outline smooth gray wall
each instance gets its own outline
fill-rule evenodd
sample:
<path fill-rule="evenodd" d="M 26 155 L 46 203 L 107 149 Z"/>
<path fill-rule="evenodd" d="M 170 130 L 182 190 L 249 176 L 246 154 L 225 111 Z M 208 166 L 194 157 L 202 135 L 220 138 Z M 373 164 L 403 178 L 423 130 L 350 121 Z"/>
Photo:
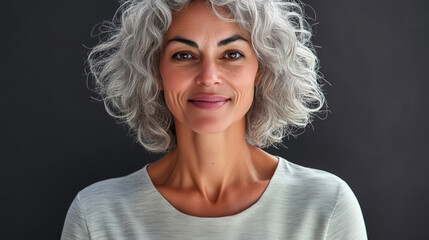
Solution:
<path fill-rule="evenodd" d="M 314 27 L 315 33 L 314 41 L 321 61 L 321 70 L 331 85 L 325 84 L 330 112 L 326 120 L 318 120 L 296 139 L 292 138 L 284 142 L 287 148 L 268 150 L 298 164 L 332 172 L 347 181 L 359 199 L 365 217 L 369 239 L 426 239 L 429 235 L 428 220 L 429 186 L 427 150 L 429 146 L 428 107 L 428 80 L 429 1 L 419 0 L 403 2 L 392 0 L 362 1 L 327 0 L 323 1 L 309 0 L 317 15 Z M 83 187 L 100 180 L 132 173 L 160 156 L 147 153 L 127 136 L 127 131 L 106 114 L 101 103 L 91 100 L 92 93 L 87 89 L 84 71 L 84 58 L 88 52 L 87 48 L 95 45 L 97 38 L 90 38 L 93 25 L 110 18 L 118 6 L 116 1 L 96 0 L 50 1 L 6 1 L 2 8 L 2 22 L 1 95 L 0 153 L 2 166 L 0 174 L 2 215 L 4 222 L 1 233 L 4 239 L 59 239 L 66 212 L 75 194 Z M 311 9 L 307 8 L 309 17 L 315 17 Z"/>

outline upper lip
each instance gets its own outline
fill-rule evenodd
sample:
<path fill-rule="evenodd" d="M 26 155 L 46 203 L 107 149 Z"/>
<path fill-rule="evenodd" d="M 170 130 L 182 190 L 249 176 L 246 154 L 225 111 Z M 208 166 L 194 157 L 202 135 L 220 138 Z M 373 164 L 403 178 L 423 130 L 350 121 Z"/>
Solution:
<path fill-rule="evenodd" d="M 226 101 L 230 99 L 226 97 L 218 95 L 198 95 L 189 99 L 189 101 L 193 101 L 208 102 L 217 102 Z"/>

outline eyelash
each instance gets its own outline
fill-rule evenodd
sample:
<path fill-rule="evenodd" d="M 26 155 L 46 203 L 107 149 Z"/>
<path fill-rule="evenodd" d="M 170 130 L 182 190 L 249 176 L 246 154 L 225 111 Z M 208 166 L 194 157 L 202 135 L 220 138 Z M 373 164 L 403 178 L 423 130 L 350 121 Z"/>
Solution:
<path fill-rule="evenodd" d="M 221 60 L 222 59 L 224 59 L 228 61 L 236 61 L 246 56 L 240 51 L 236 50 L 230 50 L 222 54 Z M 172 59 L 176 61 L 184 61 L 192 59 L 195 59 L 195 57 L 191 52 L 181 51 L 182 52 L 178 52 L 172 55 Z M 230 55 L 235 55 L 233 56 Z"/>
<path fill-rule="evenodd" d="M 172 59 L 178 61 L 183 61 L 191 59 L 189 58 L 194 58 L 193 54 L 192 54 L 189 52 L 178 52 L 174 54 L 173 53 Z M 183 55 L 186 55 L 186 57 L 183 57 Z"/>
<path fill-rule="evenodd" d="M 245 57 L 243 53 L 237 50 L 232 50 L 230 51 L 226 51 L 228 52 L 224 53 L 222 59 L 227 59 L 231 61 L 235 61 L 240 59 L 244 57 Z M 232 55 L 233 54 L 236 56 L 227 57 L 228 55 Z"/>

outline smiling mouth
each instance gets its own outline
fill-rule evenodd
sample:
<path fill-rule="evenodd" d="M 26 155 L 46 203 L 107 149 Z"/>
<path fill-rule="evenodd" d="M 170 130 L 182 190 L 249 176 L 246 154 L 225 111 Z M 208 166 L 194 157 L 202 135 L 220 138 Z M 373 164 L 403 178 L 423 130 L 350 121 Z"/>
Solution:
<path fill-rule="evenodd" d="M 231 100 L 230 98 L 226 98 L 221 96 L 217 96 L 205 95 L 204 96 L 200 96 L 194 97 L 188 100 L 188 102 L 201 109 L 217 109 L 221 107 Z"/>

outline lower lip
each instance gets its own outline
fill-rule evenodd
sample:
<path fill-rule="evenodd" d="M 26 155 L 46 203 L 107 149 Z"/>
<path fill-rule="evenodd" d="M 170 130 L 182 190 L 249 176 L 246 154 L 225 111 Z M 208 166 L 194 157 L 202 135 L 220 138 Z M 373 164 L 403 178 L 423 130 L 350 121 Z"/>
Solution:
<path fill-rule="evenodd" d="M 199 101 L 189 101 L 190 103 L 199 108 L 204 109 L 217 109 L 221 107 L 229 101 L 230 100 L 226 100 L 224 101 L 209 102 Z"/>

